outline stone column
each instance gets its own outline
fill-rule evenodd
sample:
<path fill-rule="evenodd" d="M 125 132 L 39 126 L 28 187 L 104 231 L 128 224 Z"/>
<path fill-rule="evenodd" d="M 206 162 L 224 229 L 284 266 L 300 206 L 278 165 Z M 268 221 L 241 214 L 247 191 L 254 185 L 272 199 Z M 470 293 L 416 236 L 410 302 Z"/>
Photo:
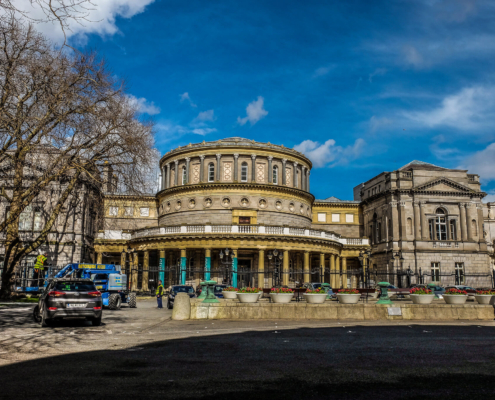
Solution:
<path fill-rule="evenodd" d="M 401 234 L 401 239 L 402 241 L 407 240 L 407 233 L 406 214 L 405 208 L 406 202 L 404 201 L 399 202 L 400 208 L 400 218 L 401 230 L 400 228 Z"/>
<path fill-rule="evenodd" d="M 165 288 L 166 286 L 167 288 L 165 281 L 165 275 L 166 259 L 166 255 L 165 250 L 160 250 L 159 253 L 159 266 L 158 279 L 161 280 Z"/>
<path fill-rule="evenodd" d="M 340 256 L 336 255 L 335 258 L 335 271 L 334 280 L 332 288 L 335 287 L 340 287 L 340 279 L 339 275 L 340 271 Z"/>
<path fill-rule="evenodd" d="M 461 235 L 462 241 L 467 241 L 467 237 L 468 237 L 467 233 L 466 214 L 466 205 L 465 203 L 461 203 L 459 204 L 460 212 L 460 221 Z"/>
<path fill-rule="evenodd" d="M 310 192 L 310 172 L 308 168 L 307 175 L 307 191 Z"/>
<path fill-rule="evenodd" d="M 268 183 L 273 183 L 273 174 L 272 161 L 273 157 L 272 156 L 268 156 Z"/>
<path fill-rule="evenodd" d="M 138 289 L 138 266 L 139 266 L 138 262 L 139 260 L 137 251 L 132 254 L 133 260 L 131 268 L 131 283 L 130 285 L 131 291 L 136 292 Z"/>
<path fill-rule="evenodd" d="M 297 171 L 297 167 L 298 163 L 297 162 L 293 162 L 293 187 L 296 188 L 298 187 Z"/>
<path fill-rule="evenodd" d="M 175 165 L 175 173 L 174 186 L 177 186 L 178 184 L 178 179 L 179 173 L 178 168 L 179 160 L 176 160 L 174 161 Z"/>
<path fill-rule="evenodd" d="M 221 165 L 220 161 L 222 156 L 221 154 L 216 154 L 217 162 L 216 177 L 216 181 L 219 182 L 220 182 L 221 178 L 220 169 L 221 171 Z"/>
<path fill-rule="evenodd" d="M 342 265 L 342 286 L 343 288 L 347 288 L 348 284 L 347 283 L 347 259 L 346 257 L 342 257 L 341 259 Z"/>
<path fill-rule="evenodd" d="M 286 165 L 287 159 L 282 159 L 282 169 L 281 173 L 282 177 L 282 184 L 283 186 L 287 185 L 286 178 Z"/>
<path fill-rule="evenodd" d="M 166 173 L 165 188 L 169 188 L 170 186 L 170 163 L 167 163 L 166 166 Z"/>
<path fill-rule="evenodd" d="M 399 218 L 397 206 L 397 202 L 393 201 L 389 203 L 389 204 L 391 208 L 392 220 L 392 229 L 393 241 L 397 241 L 399 240 L 398 229 L 396 229 L 396 227 L 398 228 L 399 226 Z"/>
<path fill-rule="evenodd" d="M 310 281 L 310 265 L 309 259 L 310 261 L 310 255 L 308 251 L 305 251 L 304 254 L 304 283 L 309 283 Z"/>
<path fill-rule="evenodd" d="M 425 201 L 421 201 L 419 202 L 420 206 L 420 211 L 421 231 L 421 237 L 424 241 L 429 239 L 429 231 L 428 224 L 425 212 L 425 206 L 426 202 Z"/>
<path fill-rule="evenodd" d="M 187 157 L 185 158 L 186 162 L 186 179 L 185 184 L 189 184 L 190 180 L 190 157 Z"/>
<path fill-rule="evenodd" d="M 288 250 L 284 250 L 283 264 L 282 285 L 287 286 L 288 286 L 289 282 L 289 252 Z"/>
<path fill-rule="evenodd" d="M 204 182 L 204 163 L 205 155 L 201 155 L 199 156 L 200 160 L 200 174 L 199 181 L 200 183 Z"/>
<path fill-rule="evenodd" d="M 235 289 L 237 287 L 238 283 L 238 275 L 237 271 L 238 263 L 238 250 L 236 249 L 232 249 L 232 285 Z"/>
<path fill-rule="evenodd" d="M 121 258 L 120 263 L 122 271 L 125 271 L 126 257 L 126 253 L 124 250 L 121 254 Z"/>
<path fill-rule="evenodd" d="M 102 264 L 102 254 L 101 252 L 97 252 L 97 259 L 96 263 L 98 264 Z"/>
<path fill-rule="evenodd" d="M 320 253 L 320 282 L 323 283 L 324 283 L 325 267 L 325 255 L 324 253 Z"/>
<path fill-rule="evenodd" d="M 160 190 L 166 189 L 165 188 L 166 182 L 166 169 L 164 165 L 161 169 L 161 185 Z"/>
<path fill-rule="evenodd" d="M 467 203 L 466 206 L 466 216 L 467 222 L 466 220 L 467 226 L 467 231 L 468 241 L 472 241 L 474 237 L 474 233 L 472 228 L 471 221 L 473 218 L 473 204 L 471 203 Z"/>
<path fill-rule="evenodd" d="M 187 256 L 186 249 L 181 249 L 181 257 L 180 272 L 181 280 L 180 278 L 181 285 L 185 285 L 186 284 L 187 274 Z"/>
<path fill-rule="evenodd" d="M 238 182 L 238 162 L 239 154 L 234 154 L 234 182 Z"/>
<path fill-rule="evenodd" d="M 251 180 L 252 182 L 256 182 L 256 157 L 258 157 L 254 154 L 251 155 L 252 161 L 252 175 Z"/>
<path fill-rule="evenodd" d="M 421 235 L 420 226 L 421 228 L 420 212 L 419 201 L 418 203 L 417 201 L 413 203 L 414 211 L 414 219 L 415 239 L 416 241 L 421 240 Z"/>
<path fill-rule="evenodd" d="M 354 273 L 351 277 L 351 288 L 353 288 L 353 289 L 357 288 L 357 277 Z"/>
<path fill-rule="evenodd" d="M 205 275 L 205 280 L 210 280 L 211 260 L 211 249 L 205 249 L 205 272 L 204 277 Z"/>
<path fill-rule="evenodd" d="M 258 287 L 264 288 L 264 265 L 265 257 L 264 250 L 260 248 L 259 252 L 258 263 Z"/>
<path fill-rule="evenodd" d="M 146 293 L 149 289 L 148 282 L 149 284 L 149 251 L 145 250 L 147 251 L 144 251 L 143 265 L 142 278 L 142 285 L 141 290 Z"/>
<path fill-rule="evenodd" d="M 485 242 L 484 238 L 483 221 L 483 213 L 482 206 L 481 204 L 477 204 L 476 206 L 478 217 L 477 221 L 478 225 L 478 241 L 481 242 Z"/>
<path fill-rule="evenodd" d="M 335 279 L 336 267 L 335 263 L 336 259 L 336 255 L 332 254 L 330 256 L 330 285 L 333 289 L 335 286 Z"/>

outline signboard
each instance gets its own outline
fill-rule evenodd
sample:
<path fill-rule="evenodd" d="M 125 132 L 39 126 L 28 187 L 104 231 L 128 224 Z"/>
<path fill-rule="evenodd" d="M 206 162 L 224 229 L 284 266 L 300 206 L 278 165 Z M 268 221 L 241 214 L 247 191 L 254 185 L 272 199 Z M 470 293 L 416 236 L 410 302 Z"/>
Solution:
<path fill-rule="evenodd" d="M 388 315 L 391 316 L 400 316 L 402 315 L 400 307 L 390 307 L 386 310 L 388 310 Z"/>
<path fill-rule="evenodd" d="M 95 265 L 93 264 L 79 264 L 78 267 L 78 269 L 106 269 L 106 265 L 102 264 Z"/>

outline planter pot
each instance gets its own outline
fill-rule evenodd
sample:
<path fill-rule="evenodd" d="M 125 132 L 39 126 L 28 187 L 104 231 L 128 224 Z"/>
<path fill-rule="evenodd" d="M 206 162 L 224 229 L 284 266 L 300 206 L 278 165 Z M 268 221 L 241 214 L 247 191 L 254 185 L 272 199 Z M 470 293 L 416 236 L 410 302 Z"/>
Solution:
<path fill-rule="evenodd" d="M 412 300 L 414 304 L 430 304 L 433 300 L 435 297 L 435 295 L 433 294 L 410 294 L 409 296 L 411 300 Z"/>
<path fill-rule="evenodd" d="M 342 304 L 357 304 L 361 296 L 361 294 L 342 294 L 338 293 L 337 295 L 338 301 Z"/>
<path fill-rule="evenodd" d="M 259 298 L 260 300 L 263 296 L 263 291 L 257 293 L 259 293 Z"/>
<path fill-rule="evenodd" d="M 480 304 L 488 305 L 491 304 L 493 305 L 495 300 L 495 296 L 493 295 L 480 295 L 476 294 L 475 297 L 475 298 L 479 305 Z"/>
<path fill-rule="evenodd" d="M 222 294 L 225 299 L 236 299 L 237 297 L 237 292 L 233 291 L 222 291 Z"/>
<path fill-rule="evenodd" d="M 238 293 L 237 291 L 237 298 L 238 298 L 240 303 L 255 303 L 258 301 L 259 297 L 259 293 Z"/>
<path fill-rule="evenodd" d="M 293 293 L 285 294 L 270 293 L 270 296 L 273 302 L 276 303 L 290 303 L 294 295 Z"/>
<path fill-rule="evenodd" d="M 464 304 L 467 300 L 468 296 L 466 295 L 453 295 L 443 294 L 443 297 L 446 303 L 449 304 L 456 304 L 456 305 L 460 304 Z"/>
<path fill-rule="evenodd" d="M 303 295 L 307 303 L 312 304 L 320 304 L 324 303 L 327 297 L 327 295 L 325 294 L 312 294 L 304 293 Z"/>

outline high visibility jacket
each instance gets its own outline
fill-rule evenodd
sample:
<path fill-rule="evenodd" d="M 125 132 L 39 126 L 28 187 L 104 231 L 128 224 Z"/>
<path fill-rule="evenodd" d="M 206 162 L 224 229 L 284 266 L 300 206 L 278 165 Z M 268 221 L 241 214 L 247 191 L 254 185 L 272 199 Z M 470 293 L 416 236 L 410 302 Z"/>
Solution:
<path fill-rule="evenodd" d="M 36 260 L 36 262 L 34 266 L 34 270 L 35 269 L 43 270 L 44 268 L 44 264 L 47 259 L 44 255 L 39 255 Z"/>
<path fill-rule="evenodd" d="M 156 295 L 160 295 L 161 297 L 164 293 L 164 289 L 163 285 L 159 285 L 156 290 Z"/>

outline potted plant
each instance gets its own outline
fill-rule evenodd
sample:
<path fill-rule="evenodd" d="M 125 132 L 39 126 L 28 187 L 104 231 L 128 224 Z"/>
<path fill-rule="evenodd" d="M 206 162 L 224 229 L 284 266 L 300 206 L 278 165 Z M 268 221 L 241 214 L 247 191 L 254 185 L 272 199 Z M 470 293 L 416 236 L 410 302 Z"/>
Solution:
<path fill-rule="evenodd" d="M 237 297 L 237 293 L 239 289 L 232 287 L 228 287 L 224 289 L 223 288 L 222 294 L 225 299 L 236 299 Z"/>
<path fill-rule="evenodd" d="M 446 304 L 464 304 L 466 301 L 468 296 L 466 291 L 453 288 L 447 290 L 446 291 L 443 295 L 444 300 L 445 299 Z"/>
<path fill-rule="evenodd" d="M 255 303 L 258 301 L 259 297 L 259 293 L 260 289 L 259 288 L 245 287 L 240 289 L 236 292 L 240 303 Z"/>
<path fill-rule="evenodd" d="M 433 300 L 435 296 L 435 295 L 430 289 L 422 287 L 415 287 L 410 290 L 410 297 L 414 304 L 430 304 Z"/>
<path fill-rule="evenodd" d="M 475 296 L 476 301 L 480 304 L 484 304 L 487 305 L 492 304 L 493 306 L 495 299 L 495 291 L 491 290 L 477 290 Z"/>
<path fill-rule="evenodd" d="M 305 293 L 303 295 L 307 303 L 312 304 L 323 304 L 327 297 L 327 294 L 323 286 L 314 290 L 307 289 Z"/>
<path fill-rule="evenodd" d="M 273 302 L 276 303 L 290 303 L 293 297 L 294 293 L 293 289 L 287 288 L 272 288 L 270 292 L 270 296 Z"/>
<path fill-rule="evenodd" d="M 338 301 L 343 304 L 357 304 L 361 296 L 361 295 L 357 289 L 351 289 L 347 288 L 349 289 L 340 289 L 337 294 Z"/>

